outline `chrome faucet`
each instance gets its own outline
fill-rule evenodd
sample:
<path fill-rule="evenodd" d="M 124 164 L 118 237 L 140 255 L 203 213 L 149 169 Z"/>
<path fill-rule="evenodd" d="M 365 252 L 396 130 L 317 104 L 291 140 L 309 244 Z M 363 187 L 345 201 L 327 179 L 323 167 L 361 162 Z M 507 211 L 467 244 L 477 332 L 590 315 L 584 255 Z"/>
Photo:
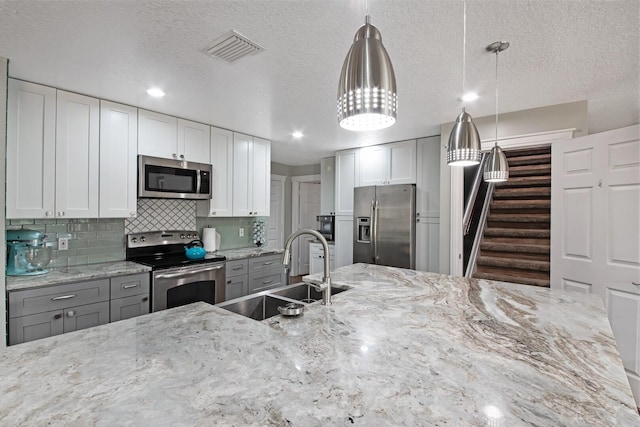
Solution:
<path fill-rule="evenodd" d="M 290 262 L 290 248 L 292 243 L 295 238 L 303 234 L 308 234 L 313 236 L 319 240 L 322 245 L 324 254 L 324 269 L 322 283 L 308 282 L 318 290 L 323 291 L 323 298 L 322 305 L 331 305 L 331 290 L 330 267 L 330 256 L 328 244 L 325 238 L 317 231 L 309 229 L 299 229 L 290 235 L 286 241 L 283 259 L 283 265 L 288 266 Z"/>

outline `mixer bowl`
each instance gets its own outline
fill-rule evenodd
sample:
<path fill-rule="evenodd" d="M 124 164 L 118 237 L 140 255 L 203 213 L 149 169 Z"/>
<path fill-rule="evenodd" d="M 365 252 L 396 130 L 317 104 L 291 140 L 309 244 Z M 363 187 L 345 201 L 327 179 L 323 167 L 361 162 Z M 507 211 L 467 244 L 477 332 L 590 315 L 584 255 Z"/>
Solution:
<path fill-rule="evenodd" d="M 43 270 L 48 265 L 51 260 L 51 247 L 26 247 L 21 249 L 22 256 L 18 255 L 17 258 L 19 266 L 29 272 Z"/>

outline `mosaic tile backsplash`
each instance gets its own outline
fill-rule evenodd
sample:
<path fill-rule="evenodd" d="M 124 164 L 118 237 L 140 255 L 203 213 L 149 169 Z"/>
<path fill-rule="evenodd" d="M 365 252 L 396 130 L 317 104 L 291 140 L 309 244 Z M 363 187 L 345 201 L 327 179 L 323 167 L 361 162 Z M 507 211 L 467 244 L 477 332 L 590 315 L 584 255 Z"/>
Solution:
<path fill-rule="evenodd" d="M 125 259 L 124 242 L 124 219 L 15 219 L 6 221 L 6 229 L 27 229 L 40 231 L 46 234 L 45 244 L 52 248 L 52 259 L 48 267 L 63 267 L 121 260 Z M 58 238 L 68 238 L 68 250 L 58 251 Z"/>
<path fill-rule="evenodd" d="M 196 229 L 196 200 L 168 199 L 138 199 L 137 208 L 137 217 L 132 219 L 125 219 L 125 234 L 150 231 L 169 230 L 192 230 Z"/>

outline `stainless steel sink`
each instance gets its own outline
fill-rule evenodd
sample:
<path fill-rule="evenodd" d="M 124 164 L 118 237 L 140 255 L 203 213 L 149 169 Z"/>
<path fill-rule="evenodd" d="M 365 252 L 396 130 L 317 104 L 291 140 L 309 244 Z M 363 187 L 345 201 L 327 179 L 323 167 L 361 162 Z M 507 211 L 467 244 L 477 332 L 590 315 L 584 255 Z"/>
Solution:
<path fill-rule="evenodd" d="M 278 306 L 283 306 L 292 301 L 290 301 L 272 296 L 267 294 L 258 294 L 232 300 L 231 301 L 219 304 L 217 306 L 252 319 L 260 321 L 274 316 L 279 314 L 278 310 Z"/>
<path fill-rule="evenodd" d="M 307 304 L 322 300 L 322 292 L 315 289 L 312 285 L 303 282 L 298 284 L 284 286 L 264 291 L 216 304 L 216 306 L 252 319 L 260 321 L 278 315 L 278 307 L 293 302 L 300 302 Z M 343 292 L 349 288 L 335 287 L 330 290 L 332 295 Z"/>
<path fill-rule="evenodd" d="M 281 296 L 299 301 L 305 303 L 311 303 L 322 300 L 322 292 L 317 290 L 310 284 L 302 282 L 298 284 L 292 285 L 286 287 L 271 291 L 272 296 L 273 295 Z M 333 286 L 331 289 L 331 296 L 342 292 L 347 289 Z"/>

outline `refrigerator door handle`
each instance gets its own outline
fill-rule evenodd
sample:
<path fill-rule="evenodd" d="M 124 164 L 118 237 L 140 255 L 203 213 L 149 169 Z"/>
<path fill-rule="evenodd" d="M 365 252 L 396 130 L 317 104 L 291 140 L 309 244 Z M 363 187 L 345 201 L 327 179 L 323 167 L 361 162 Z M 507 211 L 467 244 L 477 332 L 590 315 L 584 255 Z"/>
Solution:
<path fill-rule="evenodd" d="M 378 213 L 379 203 L 376 198 L 372 203 L 372 234 L 371 239 L 373 247 L 372 246 L 373 251 L 374 263 L 377 264 L 378 258 Z"/>

